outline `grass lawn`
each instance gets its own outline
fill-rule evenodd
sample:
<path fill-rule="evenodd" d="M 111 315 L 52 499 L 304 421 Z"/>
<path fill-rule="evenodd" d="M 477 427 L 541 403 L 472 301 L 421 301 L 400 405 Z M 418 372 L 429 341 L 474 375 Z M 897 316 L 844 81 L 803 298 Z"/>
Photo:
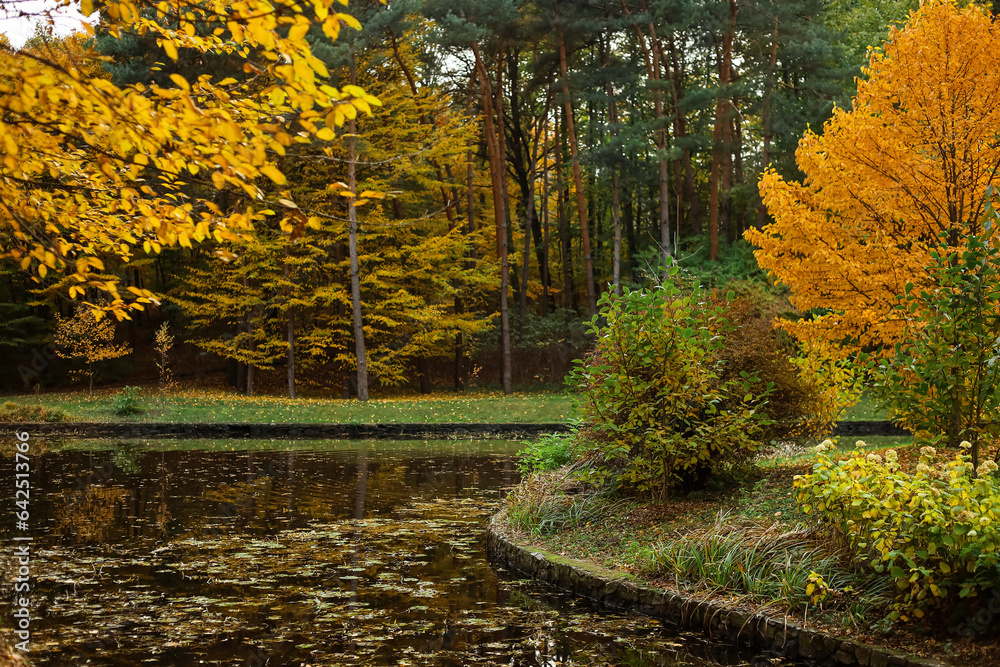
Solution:
<path fill-rule="evenodd" d="M 127 420 L 144 422 L 327 423 L 432 423 L 455 422 L 508 423 L 564 422 L 576 419 L 579 415 L 573 395 L 563 392 L 524 392 L 506 396 L 498 392 L 450 393 L 371 400 L 365 403 L 354 400 L 305 398 L 293 399 L 271 396 L 248 397 L 219 389 L 180 390 L 162 397 L 155 388 L 143 388 L 142 395 L 143 414 Z M 0 397 L 0 403 L 7 401 L 28 405 L 39 403 L 45 407 L 63 409 L 75 421 L 123 421 L 111 412 L 111 398 L 118 390 L 100 389 L 91 398 L 83 391 L 46 393 L 38 397 L 31 394 Z M 847 410 L 845 420 L 885 420 L 885 411 L 878 411 L 865 397 L 858 404 Z M 883 446 L 894 445 L 908 439 L 895 438 L 882 442 L 886 438 L 870 438 Z M 841 444 L 853 445 L 854 439 L 840 438 Z"/>
<path fill-rule="evenodd" d="M 858 403 L 846 409 L 843 417 L 843 421 L 856 421 L 883 420 L 887 420 L 886 410 L 877 409 L 875 405 L 867 395 L 863 395 Z"/>
<path fill-rule="evenodd" d="M 428 423 L 455 422 L 512 423 L 564 422 L 576 418 L 574 398 L 566 393 L 519 393 L 508 396 L 498 393 L 460 394 L 443 394 L 372 400 L 367 402 L 339 399 L 292 399 L 268 396 L 247 397 L 219 390 L 182 390 L 164 397 L 152 390 L 143 389 L 141 405 L 147 412 L 128 420 L 153 422 L 320 423 Z M 48 393 L 37 397 L 33 395 L 9 396 L 0 400 L 28 404 L 39 402 L 47 408 L 59 408 L 67 412 L 73 421 L 123 421 L 111 412 L 113 390 L 102 390 L 91 398 L 84 392 Z"/>

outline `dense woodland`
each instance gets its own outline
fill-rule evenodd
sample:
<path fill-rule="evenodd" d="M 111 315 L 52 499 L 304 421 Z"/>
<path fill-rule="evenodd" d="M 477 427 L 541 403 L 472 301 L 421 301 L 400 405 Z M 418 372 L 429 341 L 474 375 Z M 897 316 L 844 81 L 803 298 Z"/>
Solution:
<path fill-rule="evenodd" d="M 331 142 L 295 142 L 277 162 L 288 184 L 259 179 L 273 206 L 298 211 L 311 222 L 290 232 L 275 213 L 238 238 L 174 247 L 143 247 L 126 263 L 109 252 L 102 270 L 124 286 L 151 291 L 164 299 L 118 325 L 118 338 L 130 342 L 134 353 L 109 365 L 105 381 L 155 375 L 152 337 L 164 320 L 182 344 L 178 379 L 190 382 L 228 369 L 227 381 L 246 393 L 306 391 L 323 395 L 367 395 L 367 389 L 464 387 L 472 383 L 557 382 L 586 345 L 583 322 L 595 313 L 601 292 L 644 282 L 670 257 L 708 282 L 762 278 L 741 234 L 767 221 L 756 184 L 768 165 L 787 178 L 799 178 L 793 153 L 806 127 L 819 130 L 836 105 L 849 106 L 869 50 L 918 3 L 881 0 L 666 0 L 572 3 L 502 0 L 351 2 L 360 30 L 345 26 L 335 43 L 316 25 L 306 35 L 314 54 L 326 65 L 331 86 L 355 85 L 379 99 L 340 118 Z M 142 84 L 167 88 L 208 75 L 246 91 L 262 90 L 268 75 L 245 70 L 241 59 L 182 50 L 176 60 L 151 35 L 109 34 L 98 25 L 95 37 L 58 37 L 41 30 L 23 49 L 51 59 L 75 62 L 119 86 Z M 65 384 L 64 362 L 46 363 L 42 373 L 19 373 L 51 336 L 58 316 L 72 314 L 71 281 L 60 273 L 22 272 L 18 262 L 7 262 L 0 290 L 6 389 Z M 183 194 L 193 202 L 207 200 L 224 215 L 255 204 L 239 188 L 205 188 L 192 178 Z M 98 65 L 86 60 L 89 49 L 105 57 Z"/>

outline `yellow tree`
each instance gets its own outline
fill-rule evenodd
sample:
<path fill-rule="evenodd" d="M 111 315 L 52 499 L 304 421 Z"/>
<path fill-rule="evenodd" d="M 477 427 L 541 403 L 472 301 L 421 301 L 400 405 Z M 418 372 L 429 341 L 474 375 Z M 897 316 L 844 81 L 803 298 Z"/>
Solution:
<path fill-rule="evenodd" d="M 920 288 L 930 281 L 931 252 L 943 233 L 951 246 L 960 246 L 968 235 L 980 233 L 989 186 L 1000 183 L 1000 27 L 975 5 L 960 9 L 952 1 L 926 1 L 902 29 L 892 29 L 888 43 L 873 53 L 851 109 L 837 109 L 820 134 L 808 131 L 795 154 L 805 178 L 802 183 L 786 181 L 772 170 L 763 175 L 759 189 L 774 221 L 761 230 L 748 230 L 746 237 L 759 248 L 755 253 L 760 265 L 791 289 L 791 302 L 803 313 L 815 309 L 823 315 L 796 322 L 784 321 L 779 324 L 800 339 L 843 351 L 865 346 L 881 347 L 898 341 L 906 323 L 892 310 L 909 282 Z"/>
<path fill-rule="evenodd" d="M 128 261 L 138 252 L 156 253 L 166 246 L 187 246 L 206 239 L 234 239 L 260 219 L 279 213 L 284 231 L 297 231 L 310 222 L 287 195 L 270 200 L 261 186 L 271 181 L 280 187 L 287 182 L 276 162 L 295 141 L 333 140 L 335 127 L 378 102 L 356 86 L 328 86 L 326 66 L 311 53 L 305 34 L 315 24 L 334 40 L 343 26 L 360 27 L 355 19 L 333 9 L 333 0 L 300 3 L 293 0 L 198 0 L 183 3 L 122 1 L 102 2 L 101 23 L 110 34 L 153 37 L 172 61 L 181 50 L 241 58 L 247 79 L 170 76 L 170 87 L 151 84 L 119 87 L 92 72 L 93 53 L 66 52 L 53 59 L 41 49 L 15 51 L 0 44 L 0 225 L 10 229 L 15 241 L 0 250 L 42 279 L 50 270 L 71 274 L 70 298 L 103 292 L 106 304 L 90 304 L 124 318 L 129 307 L 140 308 L 155 295 L 133 286 L 123 298 L 115 281 L 98 276 L 104 257 L 116 256 Z M 86 16 L 95 12 L 93 0 L 83 0 L 80 7 Z"/>
<path fill-rule="evenodd" d="M 88 379 L 90 396 L 93 397 L 93 379 L 97 370 L 95 365 L 108 360 L 121 357 L 131 353 L 131 348 L 126 344 L 114 344 L 115 327 L 113 322 L 107 319 L 97 320 L 93 311 L 83 308 L 78 308 L 71 319 L 57 318 L 57 328 L 55 339 L 58 357 L 83 361 L 83 369 L 73 372 L 79 377 Z"/>

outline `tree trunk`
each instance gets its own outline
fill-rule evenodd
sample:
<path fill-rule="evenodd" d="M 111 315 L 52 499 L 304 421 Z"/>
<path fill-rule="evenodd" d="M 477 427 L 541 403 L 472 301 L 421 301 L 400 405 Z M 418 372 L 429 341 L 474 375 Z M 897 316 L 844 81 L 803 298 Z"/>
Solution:
<path fill-rule="evenodd" d="M 551 95 L 550 93 L 546 95 L 545 107 L 542 116 L 542 120 L 537 121 L 531 147 L 528 158 L 529 163 L 528 176 L 528 186 L 525 198 L 526 219 L 525 230 L 523 270 L 520 300 L 520 330 L 523 334 L 527 311 L 527 293 L 530 259 L 532 229 L 538 226 L 538 215 L 535 203 L 535 186 L 537 179 L 537 167 L 539 143 L 545 128 L 544 121 L 548 115 Z M 541 267 L 542 261 L 539 255 L 539 267 L 540 279 L 544 285 L 545 277 Z"/>
<path fill-rule="evenodd" d="M 772 132 L 771 123 L 771 108 L 774 85 L 778 40 L 778 25 L 777 18 L 773 29 L 769 63 L 768 78 L 763 99 L 762 114 L 762 166 L 765 171 L 770 168 Z M 756 225 L 759 230 L 764 226 L 766 214 L 765 207 L 762 200 L 758 204 Z"/>
<path fill-rule="evenodd" d="M 665 267 L 674 255 L 674 245 L 677 240 L 671 241 L 669 187 L 669 160 L 667 148 L 667 121 L 661 93 L 658 89 L 654 105 L 658 123 L 657 136 L 657 146 L 660 153 L 660 159 L 658 167 L 659 179 L 659 203 L 660 243 L 662 247 L 663 262 Z M 652 22 L 649 27 L 650 31 L 652 56 L 652 64 L 656 80 L 661 81 L 663 53 Z"/>
<path fill-rule="evenodd" d="M 722 154 L 728 133 L 724 129 L 729 122 L 730 107 L 728 99 L 731 68 L 732 46 L 734 35 L 737 9 L 736 0 L 730 0 L 730 24 L 723 36 L 722 53 L 718 60 L 720 90 L 716 106 L 716 114 L 713 135 L 713 149 L 710 179 L 710 259 L 714 261 L 718 260 L 719 248 L 720 198 L 719 187 L 720 171 L 724 171 L 723 164 L 724 159 Z M 723 190 L 727 188 L 724 183 Z"/>
<path fill-rule="evenodd" d="M 467 204 L 465 234 L 470 236 L 475 232 L 474 205 L 474 149 L 471 142 L 466 153 L 467 166 L 466 171 L 466 191 Z M 455 344 L 454 377 L 454 386 L 457 391 L 464 389 L 464 335 L 460 331 L 456 336 Z M 471 118 L 474 113 L 474 93 L 476 76 L 474 74 L 469 81 L 469 86 L 467 106 L 467 113 Z M 466 268 L 470 269 L 474 267 L 473 259 L 475 255 L 474 245 L 469 243 L 467 251 Z M 464 311 L 464 304 L 460 299 L 456 299 L 455 303 L 456 315 Z"/>
<path fill-rule="evenodd" d="M 550 240 L 549 221 L 550 216 L 549 207 L 549 163 L 547 139 L 543 145 L 542 192 L 542 209 L 541 214 L 542 236 L 542 251 L 540 265 L 540 272 L 542 284 L 542 295 L 541 314 L 544 318 L 548 313 L 550 295 L 549 294 L 550 275 L 549 268 L 549 244 Z M 543 121 L 543 131 L 547 133 L 548 123 L 548 114 Z"/>
<path fill-rule="evenodd" d="M 417 358 L 416 362 L 419 378 L 420 390 L 421 394 L 426 395 L 432 393 L 432 385 L 430 377 L 429 363 L 425 356 L 421 356 Z"/>
<path fill-rule="evenodd" d="M 656 144 L 660 157 L 658 165 L 659 185 L 659 235 L 663 264 L 667 265 L 673 255 L 673 244 L 671 243 L 669 189 L 669 176 L 667 147 L 666 122 L 662 90 L 657 85 L 653 89 L 654 112 L 656 121 Z M 649 43 L 638 24 L 634 22 L 633 27 L 643 54 L 648 76 L 651 81 L 660 82 L 662 78 L 662 66 L 663 54 L 653 24 L 649 22 Z M 630 14 L 624 0 L 619 1 L 626 14 Z"/>
<path fill-rule="evenodd" d="M 358 224 L 356 207 L 353 197 L 349 197 L 347 202 L 349 227 L 349 259 L 350 263 L 353 327 L 357 368 L 357 398 L 361 401 L 368 401 L 368 381 L 366 349 L 362 319 L 360 287 L 360 275 L 358 253 Z M 354 136 L 356 131 L 356 122 L 351 118 L 348 122 L 348 131 L 350 135 L 348 139 L 348 190 L 353 194 L 356 190 L 356 140 Z M 354 57 L 352 52 L 351 57 L 351 84 L 356 85 Z"/>
<path fill-rule="evenodd" d="M 250 354 L 250 359 L 255 349 L 255 344 L 253 341 L 253 328 L 252 319 L 249 312 L 244 315 L 243 322 L 244 330 L 247 335 L 247 349 Z M 254 391 L 255 370 L 252 361 L 246 362 L 245 379 L 245 392 L 247 396 L 252 396 Z M 249 293 L 249 283 L 246 271 L 246 260 L 245 256 L 241 256 L 242 280 L 245 293 Z"/>
<path fill-rule="evenodd" d="M 497 240 L 497 248 L 501 277 L 500 301 L 501 321 L 500 343 L 501 351 L 502 383 L 504 393 L 509 395 L 512 391 L 511 358 L 508 301 L 509 277 L 509 263 L 507 237 L 506 199 L 504 195 L 505 167 L 506 158 L 503 154 L 497 126 L 494 121 L 494 112 L 498 121 L 502 116 L 502 107 L 494 110 L 493 93 L 491 82 L 477 44 L 473 43 L 472 48 L 481 88 L 484 111 L 484 125 L 490 169 Z"/>
<path fill-rule="evenodd" d="M 628 274 L 634 281 L 635 277 L 635 269 L 632 258 L 635 254 L 636 250 L 635 225 L 635 214 L 634 203 L 628 178 L 626 177 L 623 189 L 625 193 L 623 215 L 625 242 L 628 249 L 626 265 L 628 270 Z"/>
<path fill-rule="evenodd" d="M 564 32 L 561 26 L 558 30 L 558 44 L 564 101 L 565 119 L 571 153 L 578 214 L 580 225 L 589 313 L 594 316 L 597 312 L 596 295 L 585 195 L 583 190 L 582 175 L 574 121 L 572 100 L 569 87 L 566 49 Z M 558 24 L 558 10 L 554 9 L 555 19 Z"/>
<path fill-rule="evenodd" d="M 574 310 L 571 249 L 571 240 L 569 234 L 569 227 L 565 209 L 566 192 L 562 169 L 564 156 L 563 143 L 563 134 L 565 130 L 565 120 L 559 129 L 559 149 L 556 161 L 556 170 L 558 194 L 557 199 L 557 211 L 560 235 L 561 253 L 561 260 L 563 272 L 563 306 L 567 311 Z"/>
<path fill-rule="evenodd" d="M 255 391 L 255 374 L 256 368 L 253 363 L 248 363 L 246 375 L 246 396 L 253 396 Z M 256 345 L 253 341 L 252 337 L 253 333 L 253 329 L 251 324 L 250 334 L 251 336 L 250 348 L 251 352 L 256 352 Z"/>
<path fill-rule="evenodd" d="M 287 306 L 287 373 L 289 397 L 294 399 L 296 397 L 295 390 L 295 315 L 293 307 Z M 286 289 L 286 304 L 291 298 L 291 286 L 290 282 L 291 274 L 291 267 L 289 263 L 290 251 L 286 245 L 285 252 L 286 259 L 284 267 L 284 277 L 287 284 Z"/>
<path fill-rule="evenodd" d="M 287 330 L 288 360 L 288 383 L 289 397 L 293 399 L 296 398 L 295 383 L 295 333 L 295 318 L 293 309 L 289 309 L 288 315 Z"/>
<path fill-rule="evenodd" d="M 737 187 L 745 185 L 742 155 L 743 139 L 742 121 L 739 115 L 735 115 L 733 119 L 733 126 L 734 130 L 733 139 L 733 175 L 734 183 Z M 730 244 L 734 243 L 740 237 L 746 228 L 746 207 L 741 207 L 736 213 L 736 217 L 733 225 L 734 235 L 730 240 Z M 730 192 L 729 202 L 732 209 L 732 197 Z"/>
<path fill-rule="evenodd" d="M 618 165 L 613 163 L 611 169 L 612 220 L 614 236 L 613 255 L 613 282 L 616 294 L 621 296 L 621 254 L 622 232 L 619 199 Z M 616 99 L 612 82 L 610 76 L 605 76 L 605 87 L 608 98 L 608 113 L 612 146 L 617 147 L 618 127 L 619 122 L 616 105 Z M 604 68 L 609 70 L 611 62 L 610 36 L 604 46 Z"/>

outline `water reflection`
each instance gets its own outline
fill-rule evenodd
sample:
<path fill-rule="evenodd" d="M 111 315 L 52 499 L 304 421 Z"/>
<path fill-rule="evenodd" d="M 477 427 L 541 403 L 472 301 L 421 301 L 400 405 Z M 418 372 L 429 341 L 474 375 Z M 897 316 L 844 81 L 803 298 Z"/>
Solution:
<path fill-rule="evenodd" d="M 228 452 L 233 443 L 126 442 L 72 443 L 72 450 L 55 446 L 33 458 L 33 487 L 43 495 L 32 503 L 32 523 L 40 556 L 35 565 L 34 659 L 44 665 L 505 665 L 737 665 L 749 657 L 664 631 L 651 619 L 602 613 L 544 587 L 497 574 L 484 559 L 483 524 L 504 488 L 518 481 L 512 455 L 520 445 L 502 442 L 358 443 L 275 443 Z"/>

